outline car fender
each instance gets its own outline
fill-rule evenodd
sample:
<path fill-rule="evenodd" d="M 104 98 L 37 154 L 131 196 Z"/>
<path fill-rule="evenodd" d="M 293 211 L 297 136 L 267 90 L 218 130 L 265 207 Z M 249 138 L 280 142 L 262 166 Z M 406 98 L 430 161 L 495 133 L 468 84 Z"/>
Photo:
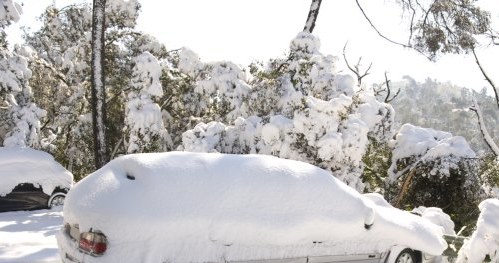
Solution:
<path fill-rule="evenodd" d="M 51 205 L 52 200 L 57 196 L 62 196 L 66 197 L 67 194 L 63 192 L 54 192 L 50 197 L 47 203 L 47 205 L 48 207 L 50 203 Z"/>

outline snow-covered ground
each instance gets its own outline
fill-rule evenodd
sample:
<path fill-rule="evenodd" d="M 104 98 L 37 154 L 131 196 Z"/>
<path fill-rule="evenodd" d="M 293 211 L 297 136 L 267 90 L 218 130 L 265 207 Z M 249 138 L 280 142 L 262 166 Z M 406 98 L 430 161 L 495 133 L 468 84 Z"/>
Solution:
<path fill-rule="evenodd" d="M 62 208 L 55 208 L 51 210 L 43 210 L 0 213 L 0 263 L 26 263 L 49 262 L 61 262 L 56 243 L 55 234 L 61 227 L 63 221 Z"/>

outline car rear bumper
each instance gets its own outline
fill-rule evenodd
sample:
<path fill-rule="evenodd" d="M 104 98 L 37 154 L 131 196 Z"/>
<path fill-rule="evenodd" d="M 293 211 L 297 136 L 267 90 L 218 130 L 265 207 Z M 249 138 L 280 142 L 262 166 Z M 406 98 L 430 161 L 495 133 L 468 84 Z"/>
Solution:
<path fill-rule="evenodd" d="M 67 233 L 67 232 L 64 226 L 56 235 L 56 237 L 62 262 L 65 263 L 88 263 L 95 262 L 93 257 L 87 254 L 81 252 L 78 247 L 78 242 Z"/>

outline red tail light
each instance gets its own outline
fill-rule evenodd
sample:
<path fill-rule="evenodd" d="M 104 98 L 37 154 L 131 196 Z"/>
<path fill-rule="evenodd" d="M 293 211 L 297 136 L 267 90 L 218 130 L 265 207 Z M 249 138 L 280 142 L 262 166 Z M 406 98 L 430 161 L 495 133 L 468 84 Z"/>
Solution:
<path fill-rule="evenodd" d="M 80 234 L 79 244 L 79 248 L 83 251 L 88 253 L 92 255 L 98 256 L 104 254 L 107 248 L 107 241 L 106 237 L 102 233 L 96 232 L 84 232 Z"/>

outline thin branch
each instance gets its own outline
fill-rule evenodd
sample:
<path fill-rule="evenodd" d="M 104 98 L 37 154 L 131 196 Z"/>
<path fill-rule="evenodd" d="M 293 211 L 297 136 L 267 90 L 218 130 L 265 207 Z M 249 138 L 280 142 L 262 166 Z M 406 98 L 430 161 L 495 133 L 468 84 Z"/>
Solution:
<path fill-rule="evenodd" d="M 371 73 L 369 73 L 369 72 L 372 66 L 372 63 L 370 63 L 370 64 L 366 70 L 365 69 L 364 73 L 360 73 L 360 66 L 362 58 L 363 57 L 359 57 L 359 59 L 356 65 L 353 67 L 350 65 L 346 56 L 346 48 L 348 43 L 349 42 L 345 43 L 343 50 L 343 57 L 346 64 L 349 70 L 353 72 L 356 75 L 357 79 L 359 88 L 360 87 L 362 83 L 362 79 Z"/>
<path fill-rule="evenodd" d="M 375 30 L 377 34 L 386 40 L 394 44 L 407 48 L 411 48 L 411 46 L 409 45 L 403 44 L 399 42 L 393 40 L 387 37 L 378 30 L 378 29 L 373 23 L 370 18 L 369 18 L 360 4 L 358 0 L 355 0 L 357 4 L 357 5 L 365 18 L 373 29 Z"/>
<path fill-rule="evenodd" d="M 485 71 L 480 62 L 476 54 L 475 49 L 472 49 L 472 53 L 473 53 L 475 59 L 475 63 L 476 63 L 485 79 L 491 86 L 495 95 L 496 101 L 498 107 L 499 109 L 499 91 L 497 87 L 493 81 L 488 75 Z"/>

